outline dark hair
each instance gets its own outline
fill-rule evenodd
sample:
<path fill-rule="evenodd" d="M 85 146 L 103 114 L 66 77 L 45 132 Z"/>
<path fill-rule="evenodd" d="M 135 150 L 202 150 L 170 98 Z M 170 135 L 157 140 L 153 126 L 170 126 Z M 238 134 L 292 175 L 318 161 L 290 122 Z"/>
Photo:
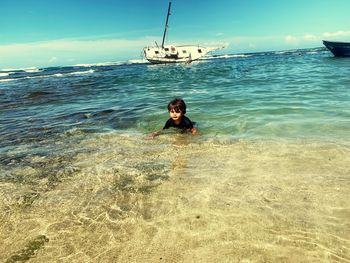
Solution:
<path fill-rule="evenodd" d="M 180 113 L 185 114 L 186 112 L 186 106 L 185 102 L 181 99 L 179 98 L 177 98 L 169 102 L 168 106 L 167 106 L 169 113 L 172 109 L 173 110 L 176 112 L 182 112 Z"/>

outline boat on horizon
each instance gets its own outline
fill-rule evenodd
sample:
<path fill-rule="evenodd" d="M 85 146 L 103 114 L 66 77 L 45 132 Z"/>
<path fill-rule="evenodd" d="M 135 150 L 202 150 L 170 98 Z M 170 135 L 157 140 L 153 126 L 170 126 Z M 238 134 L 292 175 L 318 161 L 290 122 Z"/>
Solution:
<path fill-rule="evenodd" d="M 350 42 L 346 42 L 330 41 L 323 40 L 323 44 L 327 47 L 326 48 L 332 52 L 334 56 L 339 57 L 350 57 Z"/>
<path fill-rule="evenodd" d="M 171 0 L 169 3 L 164 32 L 161 47 L 155 42 L 156 46 L 148 46 L 143 49 L 143 54 L 145 58 L 151 63 L 155 64 L 174 63 L 189 63 L 193 61 L 197 60 L 202 57 L 213 51 L 218 50 L 225 48 L 225 46 L 205 47 L 198 45 L 165 45 L 165 40 L 167 35 L 169 18 L 171 6 Z"/>

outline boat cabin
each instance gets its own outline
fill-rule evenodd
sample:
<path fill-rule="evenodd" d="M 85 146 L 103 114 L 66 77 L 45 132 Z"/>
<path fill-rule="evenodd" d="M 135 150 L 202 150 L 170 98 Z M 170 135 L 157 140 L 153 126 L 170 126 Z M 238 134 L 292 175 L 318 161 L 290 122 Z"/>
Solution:
<path fill-rule="evenodd" d="M 152 47 L 147 47 L 143 49 L 145 58 L 149 60 L 150 59 L 153 61 L 159 59 L 163 59 L 182 60 L 187 61 L 185 60 L 191 61 L 199 58 L 207 53 L 206 48 L 204 48 L 197 46 L 183 46 L 165 45 L 164 48 L 158 47 L 160 46 Z"/>

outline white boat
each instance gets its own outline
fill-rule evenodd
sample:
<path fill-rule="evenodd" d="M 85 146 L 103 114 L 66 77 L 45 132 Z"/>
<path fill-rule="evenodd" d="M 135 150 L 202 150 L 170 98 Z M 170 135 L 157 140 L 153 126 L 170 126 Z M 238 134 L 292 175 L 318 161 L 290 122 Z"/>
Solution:
<path fill-rule="evenodd" d="M 143 50 L 144 57 L 150 62 L 155 64 L 168 63 L 175 63 L 184 62 L 188 63 L 198 59 L 206 55 L 211 52 L 217 50 L 222 49 L 226 46 L 207 47 L 203 47 L 198 45 L 184 45 L 180 46 L 170 45 L 166 45 L 164 44 L 167 33 L 169 17 L 170 13 L 171 5 L 171 0 L 169 3 L 164 32 L 161 47 L 156 42 L 156 46 L 146 47 Z"/>

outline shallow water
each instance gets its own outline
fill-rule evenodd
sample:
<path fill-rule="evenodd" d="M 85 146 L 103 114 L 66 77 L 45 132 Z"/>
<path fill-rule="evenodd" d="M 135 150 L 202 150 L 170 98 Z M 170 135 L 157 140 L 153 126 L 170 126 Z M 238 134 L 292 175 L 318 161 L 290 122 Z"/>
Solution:
<path fill-rule="evenodd" d="M 1 167 L 10 179 L 1 183 L 1 197 L 2 225 L 0 233 L 3 244 L 0 251 L 2 261 L 14 263 L 16 258 L 28 256 L 30 262 L 209 262 L 215 261 L 226 262 L 347 262 L 350 258 L 349 190 L 350 147 L 341 145 L 302 141 L 297 142 L 277 141 L 211 141 L 184 135 L 165 135 L 153 140 L 145 140 L 145 136 L 109 134 L 91 136 L 78 142 L 67 142 L 67 153 L 50 156 L 31 155 Z"/>
<path fill-rule="evenodd" d="M 320 262 L 350 262 L 350 125 L 349 60 L 331 58 L 328 53 L 318 49 L 282 53 L 276 52 L 217 58 L 186 65 L 154 66 L 146 64 L 125 64 L 0 71 L 0 262 Z M 167 118 L 166 105 L 169 100 L 178 96 L 184 98 L 188 105 L 188 116 L 197 123 L 200 135 L 179 134 L 171 130 L 151 141 L 146 137 L 149 133 L 162 127 Z"/>
<path fill-rule="evenodd" d="M 211 136 L 217 135 L 230 136 L 234 138 L 307 138 L 324 140 L 349 139 L 350 97 L 350 66 L 348 59 L 335 59 L 322 50 L 306 50 L 280 54 L 274 52 L 259 54 L 252 54 L 241 57 L 222 58 L 200 61 L 185 65 L 160 65 L 138 64 L 88 66 L 84 67 L 80 66 L 6 72 L 6 76 L 0 76 L 0 97 L 1 125 L 0 134 L 3 138 L 0 146 L 11 146 L 61 134 L 74 128 L 86 131 L 99 132 L 106 130 L 133 131 L 145 133 L 162 128 L 168 116 L 166 104 L 175 97 L 182 97 L 188 104 L 188 117 L 197 123 L 203 134 Z"/>

